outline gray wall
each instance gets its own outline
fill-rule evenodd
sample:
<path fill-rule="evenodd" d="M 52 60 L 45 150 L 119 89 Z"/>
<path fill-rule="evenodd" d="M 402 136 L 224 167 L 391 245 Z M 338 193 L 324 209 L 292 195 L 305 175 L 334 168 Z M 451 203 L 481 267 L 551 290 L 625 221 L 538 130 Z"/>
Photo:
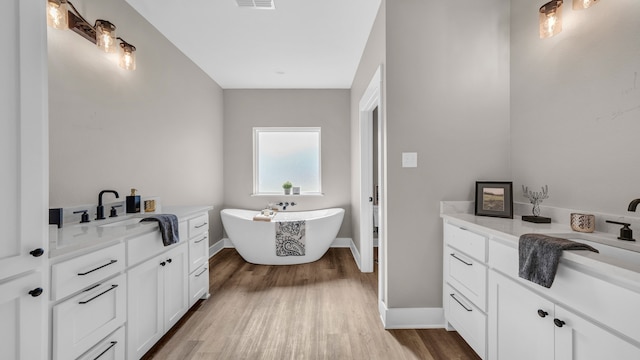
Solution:
<path fill-rule="evenodd" d="M 263 209 L 268 202 L 295 201 L 298 205 L 290 209 L 295 211 L 334 207 L 340 207 L 346 210 L 345 217 L 338 236 L 351 238 L 350 171 L 349 144 L 350 135 L 349 120 L 349 90 L 224 90 L 224 158 L 225 208 Z M 252 196 L 253 188 L 253 127 L 288 127 L 321 127 L 322 152 L 321 156 L 323 196 Z"/>
<path fill-rule="evenodd" d="M 386 24 L 387 188 L 387 258 L 388 308 L 442 307 L 442 227 L 439 215 L 439 200 L 473 199 L 475 180 L 509 180 L 509 0 L 463 1 L 437 1 L 407 0 L 386 2 Z M 418 168 L 401 168 L 401 152 L 418 152 Z"/>
<path fill-rule="evenodd" d="M 351 99 L 350 110 L 350 123 L 351 135 L 350 139 L 351 155 L 351 195 L 353 230 L 353 240 L 356 247 L 361 252 L 360 228 L 359 228 L 361 213 L 359 196 L 360 194 L 360 149 L 361 145 L 359 135 L 359 103 L 372 78 L 379 66 L 384 64 L 386 47 L 385 42 L 386 31 L 385 24 L 385 6 L 386 0 L 382 0 L 377 16 L 374 23 L 352 84 L 350 95 Z M 383 116 L 378 114 L 379 119 Z"/>
<path fill-rule="evenodd" d="M 539 4 L 526 0 L 513 0 L 511 17 L 511 147 L 513 176 L 517 200 L 526 201 L 520 194 L 521 183 L 536 188 L 548 183 L 550 196 L 543 204 L 566 208 L 625 215 L 629 215 L 626 209 L 630 200 L 640 197 L 640 170 L 638 163 L 640 124 L 640 19 L 640 2 L 636 0 L 603 1 L 588 10 L 574 11 L 566 1 L 564 7 L 564 31 L 550 39 L 540 40 L 537 35 L 537 19 L 534 15 Z"/>
<path fill-rule="evenodd" d="M 213 205 L 219 210 L 223 201 L 222 154 L 223 90 L 196 66 L 123 0 L 80 0 L 73 3 L 89 22 L 97 18 L 109 19 L 116 24 L 119 35 L 137 47 L 137 70 L 132 72 L 119 69 L 117 59 L 100 51 L 91 43 L 71 31 L 48 29 L 50 149 L 50 207 L 60 207 L 96 203 L 100 189 L 115 189 L 124 197 L 132 187 L 139 189 L 142 196 L 160 196 L 164 205 Z M 223 234 L 219 216 L 211 216 L 211 242 L 219 240 Z"/>

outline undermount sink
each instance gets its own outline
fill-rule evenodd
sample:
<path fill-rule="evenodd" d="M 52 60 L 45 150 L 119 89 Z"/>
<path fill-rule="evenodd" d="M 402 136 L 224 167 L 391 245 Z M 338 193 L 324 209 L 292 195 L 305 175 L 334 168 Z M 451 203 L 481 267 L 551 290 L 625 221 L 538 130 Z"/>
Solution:
<path fill-rule="evenodd" d="M 640 269 L 640 245 L 636 242 L 629 242 L 615 239 L 611 239 L 594 235 L 586 234 L 569 233 L 567 234 L 553 234 L 552 236 L 564 238 L 573 241 L 589 245 L 597 249 L 600 255 L 616 260 L 621 265 L 627 265 L 631 268 L 635 268 Z"/>
<path fill-rule="evenodd" d="M 101 225 L 98 225 L 98 227 L 104 228 L 121 226 L 125 226 L 137 224 L 141 221 L 141 218 L 128 218 L 130 219 L 125 219 Z"/>

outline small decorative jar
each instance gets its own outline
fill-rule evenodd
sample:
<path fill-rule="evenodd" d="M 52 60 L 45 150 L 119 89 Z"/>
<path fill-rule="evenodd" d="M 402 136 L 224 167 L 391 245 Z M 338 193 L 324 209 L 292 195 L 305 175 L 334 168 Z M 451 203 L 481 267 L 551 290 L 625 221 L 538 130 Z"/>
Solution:
<path fill-rule="evenodd" d="M 590 214 L 571 213 L 570 222 L 571 227 L 573 231 L 581 232 L 586 233 L 592 233 L 595 229 L 595 216 Z"/>

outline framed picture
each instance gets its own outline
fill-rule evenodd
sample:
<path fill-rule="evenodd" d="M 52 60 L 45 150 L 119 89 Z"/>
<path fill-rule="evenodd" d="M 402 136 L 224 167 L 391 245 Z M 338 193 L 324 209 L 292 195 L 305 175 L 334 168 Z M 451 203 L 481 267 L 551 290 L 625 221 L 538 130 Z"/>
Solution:
<path fill-rule="evenodd" d="M 475 215 L 480 216 L 487 216 L 509 218 L 513 218 L 513 203 L 512 182 L 494 181 L 476 181 L 475 202 Z"/>

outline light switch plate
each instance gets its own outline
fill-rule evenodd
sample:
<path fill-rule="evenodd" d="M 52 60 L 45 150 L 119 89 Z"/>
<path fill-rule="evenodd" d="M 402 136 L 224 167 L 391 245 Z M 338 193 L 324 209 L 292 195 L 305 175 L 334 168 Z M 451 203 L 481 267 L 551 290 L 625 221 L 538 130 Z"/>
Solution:
<path fill-rule="evenodd" d="M 413 168 L 417 167 L 417 153 L 415 152 L 403 152 L 402 155 L 402 167 L 405 168 Z"/>

